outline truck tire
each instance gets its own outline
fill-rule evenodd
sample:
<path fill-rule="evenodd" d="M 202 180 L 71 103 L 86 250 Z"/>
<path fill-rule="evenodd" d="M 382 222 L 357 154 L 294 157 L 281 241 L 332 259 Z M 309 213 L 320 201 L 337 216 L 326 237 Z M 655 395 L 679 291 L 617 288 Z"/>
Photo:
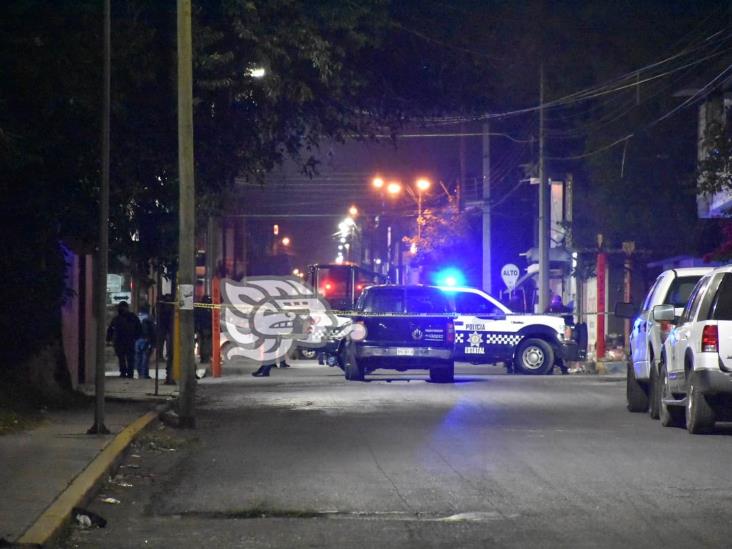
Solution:
<path fill-rule="evenodd" d="M 657 369 L 652 363 L 650 367 L 649 396 L 649 414 L 652 419 L 659 419 L 660 410 L 661 390 L 660 382 Z"/>
<path fill-rule="evenodd" d="M 546 374 L 552 370 L 554 362 L 554 353 L 552 348 L 546 341 L 536 338 L 529 338 L 522 341 L 519 345 L 514 359 L 516 371 L 528 375 L 542 375 Z"/>
<path fill-rule="evenodd" d="M 707 434 L 713 431 L 715 420 L 715 415 L 714 411 L 708 403 L 704 395 L 698 386 L 694 384 L 692 375 L 689 382 L 689 386 L 687 394 L 686 417 L 686 424 L 688 432 L 692 434 Z"/>
<path fill-rule="evenodd" d="M 346 343 L 342 351 L 342 362 L 346 380 L 351 381 L 364 381 L 364 376 L 363 369 L 359 366 L 356 355 L 354 345 L 351 343 Z"/>
<path fill-rule="evenodd" d="M 647 388 L 636 380 L 634 368 L 632 362 L 628 362 L 627 366 L 626 385 L 626 390 L 627 410 L 633 413 L 644 413 L 648 411 L 649 401 L 649 397 L 647 392 Z"/>
<path fill-rule="evenodd" d="M 434 383 L 454 383 L 454 360 L 450 360 L 438 366 L 431 367 L 429 372 L 430 376 L 430 381 Z"/>
<path fill-rule="evenodd" d="M 664 404 L 662 400 L 673 398 L 669 386 L 667 368 L 662 362 L 660 375 L 661 397 L 659 412 L 660 421 L 662 426 L 667 427 L 678 427 L 683 425 L 683 408 L 679 406 L 669 406 Z"/>

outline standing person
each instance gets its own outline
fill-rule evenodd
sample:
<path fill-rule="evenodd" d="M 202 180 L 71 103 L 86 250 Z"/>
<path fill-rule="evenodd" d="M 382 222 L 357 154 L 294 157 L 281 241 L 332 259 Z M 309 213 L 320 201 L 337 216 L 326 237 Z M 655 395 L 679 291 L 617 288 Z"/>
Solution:
<path fill-rule="evenodd" d="M 566 307 L 563 303 L 561 295 L 555 294 L 552 298 L 549 306 L 546 312 L 553 313 L 563 313 L 570 312 L 568 307 Z"/>
<path fill-rule="evenodd" d="M 114 317 L 109 326 L 107 332 L 107 341 L 112 343 L 119 362 L 120 377 L 127 378 L 134 378 L 135 343 L 139 336 L 141 331 L 141 326 L 137 316 L 130 312 L 127 302 L 121 301 L 118 305 L 118 314 Z"/>
<path fill-rule="evenodd" d="M 145 305 L 140 308 L 139 318 L 141 327 L 140 335 L 135 343 L 135 367 L 138 373 L 138 379 L 150 379 L 149 370 L 149 360 L 155 338 L 155 326 L 149 314 L 149 307 Z"/>
<path fill-rule="evenodd" d="M 172 348 L 173 334 L 174 311 L 173 298 L 172 294 L 163 294 L 158 304 L 158 352 L 162 354 L 163 347 L 165 347 L 166 371 L 165 385 L 175 385 L 172 375 L 172 368 L 173 352 Z"/>

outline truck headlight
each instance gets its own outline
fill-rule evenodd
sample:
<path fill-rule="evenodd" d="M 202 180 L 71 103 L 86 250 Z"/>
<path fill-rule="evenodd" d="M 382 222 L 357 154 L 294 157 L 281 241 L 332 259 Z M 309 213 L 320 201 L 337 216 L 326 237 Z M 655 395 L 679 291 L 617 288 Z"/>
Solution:
<path fill-rule="evenodd" d="M 361 341 L 365 339 L 367 335 L 367 331 L 366 327 L 363 322 L 356 322 L 351 326 L 350 337 L 352 341 Z"/>

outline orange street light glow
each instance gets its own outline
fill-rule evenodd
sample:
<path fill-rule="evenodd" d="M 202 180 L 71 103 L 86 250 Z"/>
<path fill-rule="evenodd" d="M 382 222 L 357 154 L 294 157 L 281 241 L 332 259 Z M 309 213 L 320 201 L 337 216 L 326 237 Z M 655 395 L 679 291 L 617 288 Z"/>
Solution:
<path fill-rule="evenodd" d="M 291 241 L 289 237 L 284 237 L 281 242 L 285 246 L 289 246 L 291 242 Z"/>
<path fill-rule="evenodd" d="M 359 212 L 358 213 L 358 208 L 354 205 L 352 205 L 349 209 L 349 215 L 353 217 L 357 216 Z"/>
<path fill-rule="evenodd" d="M 391 195 L 396 195 L 400 193 L 402 189 L 402 187 L 400 183 L 396 182 L 390 182 L 387 186 L 387 192 Z"/>
<path fill-rule="evenodd" d="M 380 177 L 375 177 L 372 181 L 373 188 L 380 189 L 384 186 L 384 180 Z"/>
<path fill-rule="evenodd" d="M 431 184 L 431 183 L 428 179 L 424 178 L 421 178 L 417 180 L 416 185 L 419 191 L 425 191 L 430 188 Z"/>

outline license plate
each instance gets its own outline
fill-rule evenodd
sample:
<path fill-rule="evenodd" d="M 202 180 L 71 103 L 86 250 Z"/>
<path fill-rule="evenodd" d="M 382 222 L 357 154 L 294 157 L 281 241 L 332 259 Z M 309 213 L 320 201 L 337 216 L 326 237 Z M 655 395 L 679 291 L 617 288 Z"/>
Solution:
<path fill-rule="evenodd" d="M 396 351 L 396 355 L 399 356 L 414 356 L 415 352 L 415 348 L 397 348 Z"/>

